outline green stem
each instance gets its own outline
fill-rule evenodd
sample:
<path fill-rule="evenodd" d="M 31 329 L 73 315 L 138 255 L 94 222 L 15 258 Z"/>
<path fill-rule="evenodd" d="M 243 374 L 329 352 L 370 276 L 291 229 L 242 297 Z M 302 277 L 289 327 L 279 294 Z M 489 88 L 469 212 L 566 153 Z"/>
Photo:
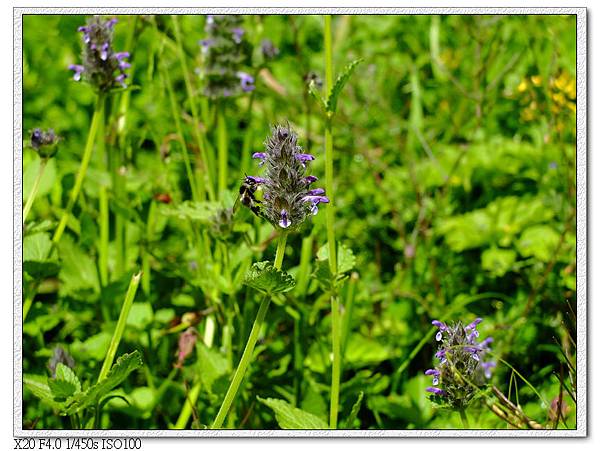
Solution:
<path fill-rule="evenodd" d="M 107 190 L 105 186 L 101 186 L 99 192 L 99 214 L 100 232 L 99 255 L 99 261 L 101 284 L 104 287 L 108 284 L 108 257 L 109 235 L 109 210 Z"/>
<path fill-rule="evenodd" d="M 270 302 L 270 298 L 266 295 L 261 302 L 260 306 L 245 347 L 242 356 L 218 413 L 210 429 L 218 429 L 222 427 L 223 423 L 236 396 L 237 392 L 252 358 L 253 351 L 266 315 Z M 275 258 L 274 267 L 277 269 L 281 269 L 285 248 L 287 238 L 287 234 L 284 232 L 279 235 L 279 239 Z"/>
<path fill-rule="evenodd" d="M 186 173 L 192 194 L 193 201 L 200 201 L 198 190 L 192 169 L 191 163 L 187 147 L 184 140 L 182 127 L 177 109 L 177 105 L 170 78 L 167 70 L 165 69 L 162 63 L 160 67 L 161 72 L 165 81 L 170 101 L 172 116 L 176 126 L 178 141 L 181 147 Z M 203 190 L 202 183 L 199 189 Z"/>
<path fill-rule="evenodd" d="M 334 212 L 333 167 L 333 147 L 332 114 L 328 113 L 325 130 L 325 177 L 326 192 L 330 201 L 326 208 L 326 219 L 329 256 L 329 264 L 331 272 L 334 278 L 337 273 L 337 261 L 334 224 L 335 219 Z M 330 429 L 337 429 L 341 363 L 340 331 L 341 333 L 339 297 L 333 293 L 331 298 L 332 320 L 332 351 L 333 357 L 330 402 Z M 325 92 L 329 93 L 333 86 L 333 68 L 331 26 L 331 16 L 326 14 L 325 19 L 324 41 L 325 47 L 325 67 L 326 81 Z"/>
<path fill-rule="evenodd" d="M 464 429 L 470 429 L 470 427 L 467 415 L 465 409 L 460 409 L 459 412 L 460 416 L 463 426 Z"/>
<path fill-rule="evenodd" d="M 23 212 L 23 219 L 22 221 L 24 225 L 31 208 L 36 197 L 43 174 L 49 158 L 42 158 L 40 162 L 38 173 L 28 199 L 25 205 Z"/>
<path fill-rule="evenodd" d="M 89 164 L 93 151 L 96 135 L 100 126 L 100 122 L 103 120 L 104 114 L 105 97 L 103 93 L 99 93 L 88 136 L 81 164 L 76 177 L 74 185 L 70 193 L 69 200 L 60 220 L 52 240 L 55 244 L 59 242 L 61 238 L 69 218 L 71 212 L 78 198 Z"/>
<path fill-rule="evenodd" d="M 181 411 L 177 421 L 173 429 L 185 429 L 191 415 L 193 408 L 198 398 L 201 386 L 201 382 L 197 382 L 192 388 L 186 398 L 183 409 Z"/>
<path fill-rule="evenodd" d="M 139 285 L 142 273 L 140 272 L 133 275 L 130 282 L 125 298 L 108 350 L 98 378 L 98 382 L 104 379 L 112 366 L 118 346 L 121 340 L 125 327 L 127 319 Z"/>
<path fill-rule="evenodd" d="M 217 133 L 218 155 L 218 186 L 219 198 L 223 199 L 227 185 L 227 166 L 228 162 L 227 135 L 226 124 L 224 114 L 224 105 L 218 103 L 217 108 Z"/>
<path fill-rule="evenodd" d="M 330 429 L 337 429 L 337 422 L 339 402 L 340 377 L 341 373 L 341 334 L 340 307 L 339 296 L 332 296 L 331 299 L 332 321 L 332 352 L 333 356 L 332 367 L 331 395 L 330 414 Z"/>
<path fill-rule="evenodd" d="M 212 184 L 212 178 L 208 163 L 206 152 L 206 147 L 202 138 L 200 123 L 195 101 L 196 97 L 191 82 L 184 52 L 177 16 L 173 15 L 172 17 L 179 58 L 182 66 L 183 74 L 188 98 L 193 121 L 193 133 L 196 139 L 203 165 L 203 172 L 206 178 L 206 184 L 209 197 L 209 200 L 215 200 L 214 188 Z"/>

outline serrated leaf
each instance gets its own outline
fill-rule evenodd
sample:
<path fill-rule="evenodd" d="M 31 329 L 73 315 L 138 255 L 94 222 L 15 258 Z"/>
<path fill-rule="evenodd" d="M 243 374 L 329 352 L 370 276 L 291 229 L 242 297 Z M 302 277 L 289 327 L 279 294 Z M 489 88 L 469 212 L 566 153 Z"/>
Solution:
<path fill-rule="evenodd" d="M 64 406 L 64 402 L 55 401 L 53 394 L 48 384 L 48 377 L 39 375 L 23 374 L 23 380 L 24 386 L 36 397 L 49 406 L 57 410 L 61 410 Z"/>
<path fill-rule="evenodd" d="M 329 96 L 327 100 L 326 107 L 327 111 L 330 112 L 335 113 L 337 108 L 337 104 L 338 98 L 343 88 L 350 78 L 357 65 L 363 60 L 359 59 L 352 62 L 346 66 L 340 75 L 339 75 L 331 89 Z"/>
<path fill-rule="evenodd" d="M 308 86 L 309 93 L 313 96 L 319 105 L 323 113 L 327 113 L 327 106 L 325 101 L 322 97 L 321 94 L 316 86 L 315 80 L 311 80 Z"/>
<path fill-rule="evenodd" d="M 257 397 L 258 400 L 273 410 L 278 424 L 283 429 L 328 429 L 328 424 L 320 418 L 312 414 L 298 408 L 294 407 L 285 401 L 279 399 L 269 398 L 265 399 Z"/>
<path fill-rule="evenodd" d="M 59 362 L 56 367 L 55 378 L 48 378 L 48 385 L 54 398 L 65 399 L 80 392 L 81 390 L 81 385 L 79 380 L 71 368 Z"/>
<path fill-rule="evenodd" d="M 352 428 L 352 424 L 353 424 L 357 416 L 361 406 L 362 401 L 364 396 L 364 392 L 360 390 L 357 400 L 352 407 L 351 411 L 345 422 L 345 428 Z"/>
<path fill-rule="evenodd" d="M 285 272 L 278 270 L 268 261 L 262 261 L 253 264 L 246 274 L 244 281 L 244 284 L 264 293 L 270 295 L 276 293 L 281 293 L 289 291 L 295 287 L 295 281 L 293 277 Z"/>
<path fill-rule="evenodd" d="M 143 365 L 141 354 L 137 350 L 132 353 L 120 356 L 107 375 L 106 378 L 92 386 L 84 392 L 73 397 L 68 407 L 63 413 L 69 415 L 73 414 L 91 405 L 95 405 L 100 399 L 123 382 L 130 373 Z"/>

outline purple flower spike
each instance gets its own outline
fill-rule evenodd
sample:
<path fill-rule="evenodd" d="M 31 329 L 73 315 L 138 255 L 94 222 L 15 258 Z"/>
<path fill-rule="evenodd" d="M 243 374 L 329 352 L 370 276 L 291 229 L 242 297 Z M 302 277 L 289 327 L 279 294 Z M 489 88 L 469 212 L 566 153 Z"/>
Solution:
<path fill-rule="evenodd" d="M 242 40 L 244 34 L 244 30 L 240 27 L 237 27 L 232 30 L 232 36 L 235 43 L 239 44 L 243 41 Z"/>
<path fill-rule="evenodd" d="M 74 71 L 73 79 L 76 81 L 80 81 L 81 77 L 81 75 L 85 70 L 83 66 L 81 65 L 76 65 L 72 64 L 67 68 Z"/>
<path fill-rule="evenodd" d="M 434 387 L 428 387 L 427 386 L 426 391 L 432 393 L 436 395 L 443 396 L 445 395 L 445 391 L 441 389 Z"/>
<path fill-rule="evenodd" d="M 291 222 L 289 219 L 287 211 L 284 209 L 282 210 L 281 211 L 281 218 L 279 222 L 279 225 L 283 228 L 287 228 L 290 226 Z"/>

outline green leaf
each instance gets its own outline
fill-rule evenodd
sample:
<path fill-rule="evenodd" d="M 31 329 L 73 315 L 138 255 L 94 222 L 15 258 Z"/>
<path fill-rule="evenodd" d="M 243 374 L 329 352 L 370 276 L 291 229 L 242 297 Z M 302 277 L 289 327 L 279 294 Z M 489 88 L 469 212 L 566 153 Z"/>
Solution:
<path fill-rule="evenodd" d="M 353 251 L 342 243 L 338 243 L 337 250 L 337 266 L 338 274 L 342 274 L 346 272 L 351 271 L 355 266 L 356 262 L 356 258 L 353 253 Z M 317 259 L 321 261 L 325 261 L 329 259 L 329 251 L 328 246 L 329 245 L 325 244 L 318 250 L 317 255 Z"/>
<path fill-rule="evenodd" d="M 35 278 L 44 278 L 55 274 L 59 271 L 60 267 L 54 255 L 51 256 L 53 248 L 51 239 L 49 233 L 35 233 L 37 234 L 27 235 L 23 240 L 23 269 L 30 275 Z"/>
<path fill-rule="evenodd" d="M 308 86 L 309 93 L 315 98 L 321 109 L 323 113 L 327 113 L 327 106 L 318 89 L 314 80 L 311 80 Z"/>
<path fill-rule="evenodd" d="M 360 390 L 357 400 L 352 407 L 351 411 L 345 422 L 345 428 L 349 428 L 348 429 L 352 428 L 352 426 L 357 416 L 361 406 L 362 401 L 364 396 L 364 392 Z"/>
<path fill-rule="evenodd" d="M 218 379 L 231 371 L 229 360 L 217 350 L 212 348 L 208 348 L 203 342 L 199 341 L 196 346 L 197 356 L 198 372 L 202 381 L 202 386 L 210 393 L 212 393 L 213 383 Z"/>
<path fill-rule="evenodd" d="M 144 302 L 134 302 L 131 307 L 130 313 L 127 318 L 126 325 L 133 327 L 140 330 L 144 330 L 147 326 L 151 324 L 154 316 L 152 308 L 150 303 Z"/>
<path fill-rule="evenodd" d="M 335 113 L 337 108 L 337 104 L 338 98 L 343 88 L 350 78 L 357 65 L 363 60 L 361 59 L 357 59 L 346 66 L 340 75 L 339 75 L 331 89 L 326 105 L 326 111 Z"/>
<path fill-rule="evenodd" d="M 276 293 L 281 293 L 289 291 L 295 287 L 295 279 L 290 275 L 280 270 L 278 270 L 268 261 L 254 263 L 252 266 L 247 272 L 243 283 L 257 290 L 269 295 Z"/>
<path fill-rule="evenodd" d="M 520 237 L 517 243 L 517 248 L 520 254 L 525 257 L 533 257 L 541 261 L 546 262 L 550 261 L 557 247 L 560 240 L 560 235 L 555 229 L 548 225 L 539 225 L 527 228 Z"/>
<path fill-rule="evenodd" d="M 132 353 L 125 354 L 118 358 L 116 362 L 108 373 L 106 378 L 92 386 L 84 392 L 73 397 L 68 407 L 63 414 L 70 415 L 76 413 L 87 407 L 94 405 L 103 397 L 123 382 L 130 373 L 143 365 L 141 354 L 137 350 Z"/>
<path fill-rule="evenodd" d="M 99 292 L 100 288 L 96 264 L 94 259 L 74 242 L 70 235 L 64 235 L 58 245 L 62 263 L 62 267 L 59 276 L 62 282 L 60 290 L 62 295 L 76 295 L 79 293 L 89 299 L 89 293 L 80 293 L 90 291 Z"/>
<path fill-rule="evenodd" d="M 71 368 L 59 362 L 56 367 L 55 378 L 48 378 L 48 385 L 52 393 L 55 398 L 61 398 L 65 399 L 81 391 L 81 383 Z"/>
<path fill-rule="evenodd" d="M 275 413 L 276 420 L 279 426 L 283 429 L 329 429 L 328 424 L 320 418 L 303 410 L 294 407 L 285 401 L 278 399 L 270 398 L 264 399 L 257 396 L 258 400 L 273 410 Z"/>
<path fill-rule="evenodd" d="M 35 396 L 50 407 L 57 410 L 62 410 L 64 403 L 62 402 L 55 401 L 53 393 L 48 384 L 48 377 L 39 375 L 23 374 L 23 380 L 24 386 Z"/>
<path fill-rule="evenodd" d="M 497 277 L 501 277 L 512 268 L 517 256 L 515 251 L 508 249 L 501 249 L 493 247 L 495 248 L 486 249 L 481 256 L 482 264 L 482 268 L 490 272 Z"/>

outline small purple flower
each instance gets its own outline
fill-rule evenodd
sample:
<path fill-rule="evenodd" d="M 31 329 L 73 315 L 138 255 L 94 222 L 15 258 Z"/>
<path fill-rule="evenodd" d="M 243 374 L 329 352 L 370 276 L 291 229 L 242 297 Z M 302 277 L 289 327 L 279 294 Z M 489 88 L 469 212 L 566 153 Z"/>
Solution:
<path fill-rule="evenodd" d="M 323 195 L 325 192 L 326 191 L 322 188 L 315 188 L 317 189 L 310 190 L 309 193 L 310 196 L 314 196 Z"/>
<path fill-rule="evenodd" d="M 249 92 L 255 89 L 254 82 L 254 78 L 250 75 L 244 72 L 238 72 L 237 75 L 240 80 L 240 84 L 244 92 Z"/>
<path fill-rule="evenodd" d="M 425 371 L 425 375 L 429 375 L 433 376 L 432 382 L 434 386 L 439 384 L 439 378 L 440 374 L 441 374 L 439 370 L 433 369 L 429 369 Z"/>
<path fill-rule="evenodd" d="M 444 390 L 434 387 L 428 387 L 427 386 L 426 391 L 432 393 L 436 395 L 443 396 L 446 394 Z"/>
<path fill-rule="evenodd" d="M 476 318 L 475 320 L 465 327 L 465 330 L 474 330 L 477 326 L 482 320 L 481 318 Z"/>
<path fill-rule="evenodd" d="M 236 44 L 240 44 L 244 35 L 244 31 L 241 27 L 237 27 L 233 29 L 232 30 L 232 35 L 233 39 Z"/>
<path fill-rule="evenodd" d="M 115 79 L 116 82 L 120 83 L 123 88 L 126 88 L 127 86 L 125 82 L 125 80 L 127 77 L 127 75 L 123 73 L 116 76 Z"/>
<path fill-rule="evenodd" d="M 101 60 L 106 61 L 108 57 L 109 44 L 110 43 L 106 42 L 103 45 L 102 44 L 100 56 Z"/>
<path fill-rule="evenodd" d="M 275 46 L 271 40 L 267 39 L 263 39 L 261 42 L 261 51 L 265 59 L 272 59 L 276 57 L 279 53 L 279 49 L 275 47 Z"/>
<path fill-rule="evenodd" d="M 482 361 L 481 366 L 484 370 L 484 374 L 487 379 L 490 379 L 491 377 L 491 369 L 495 367 L 496 367 L 496 363 L 492 361 L 488 361 L 490 362 L 483 362 Z"/>
<path fill-rule="evenodd" d="M 306 167 L 306 162 L 308 161 L 312 161 L 316 158 L 314 156 L 310 154 L 305 154 L 301 153 L 296 155 L 295 154 L 295 158 L 302 163 L 303 167 Z"/>
<path fill-rule="evenodd" d="M 253 176 L 246 176 L 246 179 L 251 181 L 255 183 L 256 184 L 263 184 L 267 182 L 268 181 L 264 178 Z"/>
<path fill-rule="evenodd" d="M 307 185 L 312 183 L 318 180 L 319 179 L 315 176 L 311 175 L 309 176 L 307 176 L 302 179 L 303 181 L 303 183 L 307 184 Z"/>
<path fill-rule="evenodd" d="M 84 66 L 71 64 L 70 66 L 69 64 L 69 69 L 74 71 L 73 79 L 76 81 L 80 81 L 81 79 L 81 75 L 85 70 Z"/>
<path fill-rule="evenodd" d="M 207 53 L 210 47 L 214 44 L 215 40 L 210 38 L 206 38 L 198 41 L 198 42 L 201 47 L 203 53 Z"/>
<path fill-rule="evenodd" d="M 280 227 L 284 228 L 288 228 L 289 227 L 291 223 L 289 219 L 287 211 L 284 209 L 282 210 L 281 211 L 281 218 L 279 222 Z"/>
<path fill-rule="evenodd" d="M 303 203 L 304 202 L 311 202 L 310 211 L 312 215 L 316 215 L 318 212 L 318 204 L 321 203 L 328 203 L 330 202 L 328 197 L 324 196 L 313 195 L 309 195 L 302 198 Z M 321 190 L 324 194 L 324 190 L 321 189 Z"/>
<path fill-rule="evenodd" d="M 118 21 L 118 19 L 117 18 L 113 18 L 109 20 L 108 20 L 106 24 L 107 27 L 112 29 L 114 26 Z"/>

